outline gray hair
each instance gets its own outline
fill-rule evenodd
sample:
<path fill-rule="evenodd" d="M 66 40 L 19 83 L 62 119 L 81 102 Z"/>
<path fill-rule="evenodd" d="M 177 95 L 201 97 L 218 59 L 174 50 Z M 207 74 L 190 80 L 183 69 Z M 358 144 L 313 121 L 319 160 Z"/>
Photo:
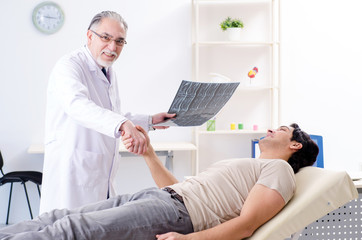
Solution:
<path fill-rule="evenodd" d="M 88 28 L 88 30 L 93 29 L 98 26 L 103 18 L 111 18 L 116 20 L 120 22 L 124 27 L 126 31 L 128 30 L 128 26 L 124 19 L 117 13 L 112 11 L 103 11 L 94 16 Z"/>

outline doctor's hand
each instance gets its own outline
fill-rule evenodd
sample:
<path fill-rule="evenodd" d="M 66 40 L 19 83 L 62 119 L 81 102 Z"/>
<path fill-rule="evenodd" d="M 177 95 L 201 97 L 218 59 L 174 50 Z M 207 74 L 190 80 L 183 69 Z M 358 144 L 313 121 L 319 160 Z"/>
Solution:
<path fill-rule="evenodd" d="M 176 114 L 171 114 L 163 112 L 164 113 L 159 113 L 152 116 L 152 124 L 156 124 L 164 122 L 169 119 L 175 118 L 176 116 Z M 153 126 L 153 128 L 158 129 L 163 129 L 170 128 L 167 126 Z"/>
<path fill-rule="evenodd" d="M 122 139 L 124 143 L 126 148 L 128 151 L 133 153 L 142 155 L 143 154 L 147 151 L 147 147 L 149 143 L 149 142 L 142 132 L 139 131 L 131 121 L 128 120 L 122 124 L 120 128 L 122 132 Z M 125 143 L 126 138 L 127 142 Z"/>
<path fill-rule="evenodd" d="M 144 156 L 144 157 L 153 153 L 154 153 L 154 150 L 150 142 L 150 139 L 147 132 L 140 126 L 138 125 L 136 125 L 136 129 L 142 133 L 145 137 L 147 142 L 147 148 L 146 152 L 141 155 Z M 132 146 L 132 141 L 133 141 L 129 134 L 125 134 L 123 131 L 122 133 L 122 141 L 126 148 L 127 149 Z"/>

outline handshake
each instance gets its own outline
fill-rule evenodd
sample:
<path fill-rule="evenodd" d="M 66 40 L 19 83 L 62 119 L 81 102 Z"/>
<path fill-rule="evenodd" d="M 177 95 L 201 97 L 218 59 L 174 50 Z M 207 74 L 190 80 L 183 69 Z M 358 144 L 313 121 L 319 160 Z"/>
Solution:
<path fill-rule="evenodd" d="M 121 125 L 120 130 L 122 133 L 122 141 L 128 151 L 132 153 L 142 155 L 146 154 L 150 147 L 150 141 L 149 137 L 147 133 L 143 128 L 139 126 L 135 126 L 131 121 L 128 120 Z M 161 123 L 167 120 L 176 116 L 176 114 L 163 113 L 159 113 L 152 116 L 152 124 L 156 124 Z M 154 126 L 155 129 L 164 129 L 169 128 L 166 126 Z"/>

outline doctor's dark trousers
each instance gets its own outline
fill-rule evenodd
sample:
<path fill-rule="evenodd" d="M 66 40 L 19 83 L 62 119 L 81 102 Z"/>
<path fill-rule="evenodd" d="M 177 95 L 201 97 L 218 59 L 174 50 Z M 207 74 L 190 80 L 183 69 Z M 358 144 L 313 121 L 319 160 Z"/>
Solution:
<path fill-rule="evenodd" d="M 71 210 L 66 209 L 56 210 L 42 214 L 33 220 L 22 222 L 0 229 L 0 239 L 25 239 L 29 240 L 70 239 L 90 239 L 99 240 L 104 239 L 111 240 L 115 239 L 140 240 L 156 239 L 156 234 L 166 233 L 171 231 L 185 234 L 193 232 L 192 224 L 188 213 L 183 203 L 178 200 L 173 198 L 168 192 L 155 188 L 150 188 L 134 194 L 124 195 L 119 196 Z"/>

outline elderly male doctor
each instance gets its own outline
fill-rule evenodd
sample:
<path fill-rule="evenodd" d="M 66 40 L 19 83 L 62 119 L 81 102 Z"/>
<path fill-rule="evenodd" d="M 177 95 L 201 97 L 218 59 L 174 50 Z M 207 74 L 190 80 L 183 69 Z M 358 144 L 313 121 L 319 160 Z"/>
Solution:
<path fill-rule="evenodd" d="M 78 207 L 85 204 L 102 200 L 115 194 L 112 184 L 117 166 L 119 139 L 122 131 L 133 136 L 134 141 L 130 151 L 141 155 L 147 148 L 145 137 L 136 129 L 134 124 L 140 125 L 145 129 L 149 129 L 151 125 L 162 122 L 166 119 L 175 116 L 171 114 L 161 113 L 152 116 L 144 115 L 121 114 L 120 103 L 116 75 L 111 66 L 119 56 L 126 42 L 127 24 L 119 14 L 109 11 L 105 11 L 96 15 L 92 20 L 87 32 L 87 45 L 76 51 L 65 56 L 58 61 L 51 74 L 48 86 L 46 114 L 45 139 L 45 148 L 42 193 L 40 208 L 40 213 L 56 209 Z"/>

